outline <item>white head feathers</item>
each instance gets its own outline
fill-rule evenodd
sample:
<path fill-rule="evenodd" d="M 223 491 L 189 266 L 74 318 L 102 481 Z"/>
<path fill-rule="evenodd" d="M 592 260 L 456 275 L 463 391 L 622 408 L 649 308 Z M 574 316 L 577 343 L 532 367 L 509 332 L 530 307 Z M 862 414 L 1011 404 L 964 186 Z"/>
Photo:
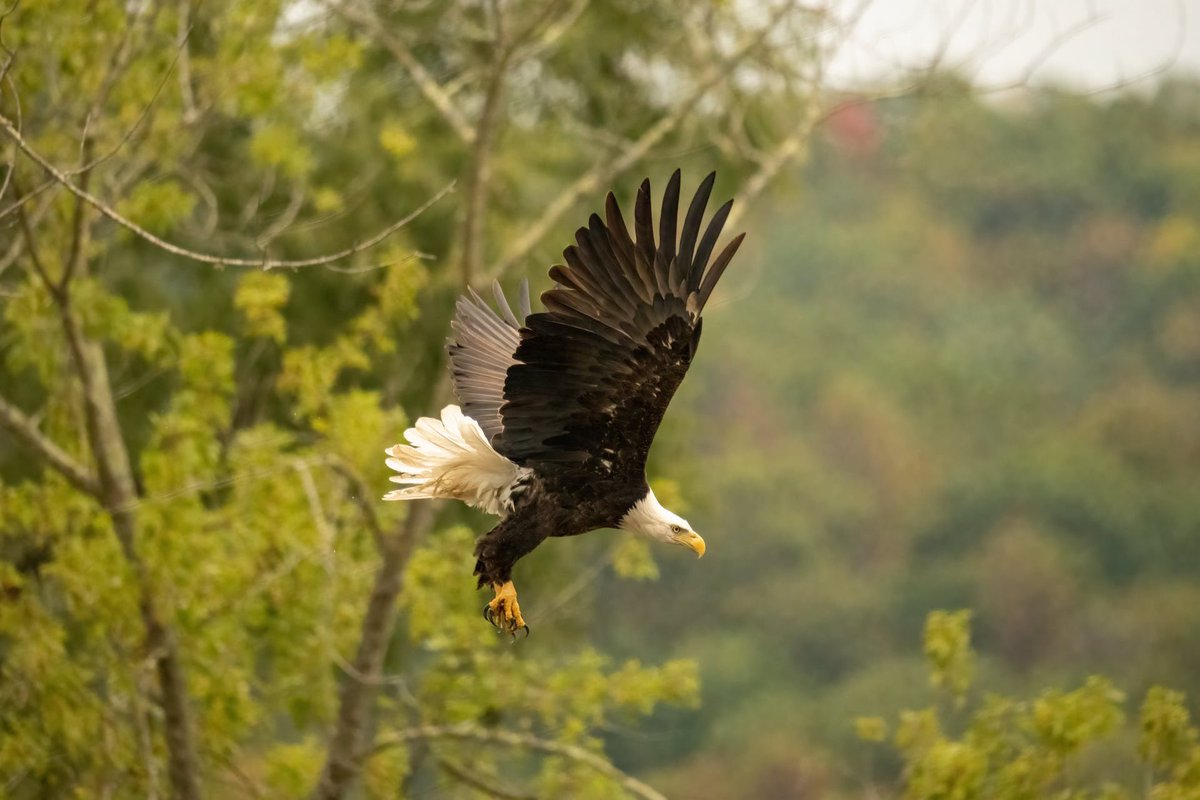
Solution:
<path fill-rule="evenodd" d="M 647 494 L 632 507 L 621 520 L 617 527 L 655 540 L 689 547 L 701 557 L 705 550 L 704 540 L 692 530 L 690 524 L 681 517 L 662 506 L 651 489 Z"/>

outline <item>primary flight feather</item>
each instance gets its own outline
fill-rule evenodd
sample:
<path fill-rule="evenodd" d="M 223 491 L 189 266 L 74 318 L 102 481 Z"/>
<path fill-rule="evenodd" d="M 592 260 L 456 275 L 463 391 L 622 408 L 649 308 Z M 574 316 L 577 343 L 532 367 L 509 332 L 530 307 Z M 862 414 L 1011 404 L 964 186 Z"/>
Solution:
<path fill-rule="evenodd" d="M 496 593 L 483 612 L 490 621 L 511 633 L 526 629 L 512 581 L 513 564 L 549 537 L 577 535 L 601 528 L 618 528 L 704 553 L 706 544 L 684 519 L 662 507 L 645 480 L 646 457 L 667 407 L 694 357 L 700 336 L 702 310 L 745 235 L 738 235 L 712 258 L 732 201 L 720 207 L 705 227 L 702 223 L 715 177 L 712 173 L 698 187 L 679 228 L 680 172 L 670 177 L 662 202 L 656 240 L 649 180 L 642 182 L 636 197 L 632 237 L 612 192 L 607 195 L 604 219 L 594 213 L 564 252 L 564 264 L 549 269 L 556 286 L 540 296 L 546 311 L 532 313 L 526 283 L 516 315 L 497 284 L 493 286 L 498 313 L 473 291 L 458 300 L 448 348 L 453 385 L 462 406 L 446 406 L 439 419 L 423 417 L 405 433 L 406 443 L 389 447 L 387 464 L 399 474 L 390 479 L 403 486 L 383 499 L 452 498 L 501 517 L 500 523 L 477 541 L 475 575 Z"/>

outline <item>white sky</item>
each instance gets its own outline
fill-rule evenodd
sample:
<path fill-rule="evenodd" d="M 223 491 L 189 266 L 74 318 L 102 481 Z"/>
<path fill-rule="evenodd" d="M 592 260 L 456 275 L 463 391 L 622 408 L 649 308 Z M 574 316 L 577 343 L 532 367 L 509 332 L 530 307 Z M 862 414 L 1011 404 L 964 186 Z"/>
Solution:
<path fill-rule="evenodd" d="M 1023 79 L 1032 65 L 1038 65 L 1032 79 L 1035 84 L 1052 80 L 1081 89 L 1101 90 L 1133 81 L 1137 85 L 1153 85 L 1154 77 L 1143 77 L 1170 65 L 1175 70 L 1200 75 L 1200 0 L 873 0 L 860 20 L 853 38 L 842 48 L 829 73 L 837 84 L 854 84 L 896 74 L 898 68 L 920 66 L 947 41 L 945 64 L 959 68 L 986 86 L 999 86 Z M 855 8 L 862 0 L 835 0 L 837 8 Z"/>

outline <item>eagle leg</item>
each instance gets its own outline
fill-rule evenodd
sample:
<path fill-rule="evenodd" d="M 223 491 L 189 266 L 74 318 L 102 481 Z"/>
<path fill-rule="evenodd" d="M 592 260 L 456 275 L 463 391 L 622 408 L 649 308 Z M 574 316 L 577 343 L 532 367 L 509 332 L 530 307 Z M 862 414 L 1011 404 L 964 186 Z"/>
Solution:
<path fill-rule="evenodd" d="M 502 631 L 507 632 L 515 639 L 517 631 L 523 629 L 527 639 L 530 629 L 522 617 L 514 584 L 510 581 L 492 584 L 496 596 L 483 608 L 483 615 L 489 622 Z"/>

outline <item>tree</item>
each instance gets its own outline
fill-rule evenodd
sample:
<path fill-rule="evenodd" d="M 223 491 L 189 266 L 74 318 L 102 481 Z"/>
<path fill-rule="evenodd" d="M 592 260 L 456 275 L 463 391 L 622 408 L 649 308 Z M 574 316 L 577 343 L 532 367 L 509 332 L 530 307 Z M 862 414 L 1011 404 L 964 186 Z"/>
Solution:
<path fill-rule="evenodd" d="M 1019 798 L 1049 796 L 1068 798 L 1104 798 L 1108 800 L 1132 796 L 1129 775 L 1141 778 L 1140 795 L 1162 799 L 1193 797 L 1200 789 L 1200 731 L 1193 725 L 1183 694 L 1157 686 L 1149 689 L 1139 710 L 1135 732 L 1124 740 L 1136 742 L 1136 753 L 1124 753 L 1119 761 L 1110 748 L 1103 759 L 1087 758 L 1124 726 L 1124 695 L 1102 676 L 1090 676 L 1081 687 L 1070 691 L 1047 689 L 1030 701 L 990 693 L 968 704 L 974 680 L 975 655 L 970 646 L 970 612 L 932 612 L 926 621 L 924 644 L 930 681 L 950 702 L 902 712 L 894 726 L 893 744 L 903 763 L 903 798 Z M 867 741 L 885 742 L 890 725 L 880 717 L 857 719 L 858 736 Z M 1131 760 L 1140 764 L 1136 771 L 1126 768 Z M 1125 786 L 1113 779 L 1125 778 Z"/>
<path fill-rule="evenodd" d="M 3 14 L 0 125 L 5 138 L 0 273 L 3 320 L 0 425 L 9 437 L 0 460 L 0 770 L 8 795 L 293 796 L 344 797 L 358 778 L 371 797 L 437 779 L 503 797 L 502 781 L 529 780 L 550 796 L 656 795 L 603 760 L 597 732 L 612 716 L 645 714 L 657 704 L 696 701 L 694 666 L 616 664 L 585 645 L 568 655 L 504 648 L 479 621 L 469 580 L 470 536 L 457 513 L 427 505 L 379 508 L 373 500 L 384 480 L 379 453 L 407 424 L 403 407 L 424 411 L 443 397 L 440 346 L 449 292 L 552 259 L 545 246 L 611 181 L 624 188 L 656 159 L 716 140 L 727 189 L 745 178 L 744 203 L 802 151 L 821 109 L 819 67 L 832 41 L 818 37 L 796 59 L 793 40 L 820 23 L 824 13 L 785 1 L 750 19 L 727 7 L 529 2 L 460 3 L 436 10 L 367 3 L 88 2 L 16 3 Z M 623 551 L 618 564 L 645 563 Z"/>

